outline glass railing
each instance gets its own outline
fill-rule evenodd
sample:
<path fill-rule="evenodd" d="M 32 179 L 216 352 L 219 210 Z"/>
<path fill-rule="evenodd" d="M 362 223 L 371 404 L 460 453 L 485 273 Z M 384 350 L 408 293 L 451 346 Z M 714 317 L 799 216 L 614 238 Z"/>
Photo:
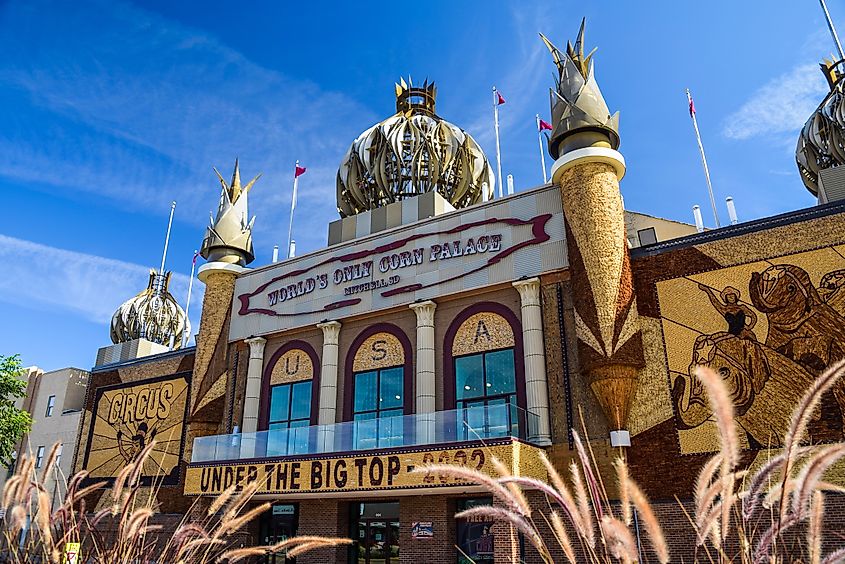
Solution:
<path fill-rule="evenodd" d="M 513 437 L 530 441 L 536 434 L 539 419 L 537 415 L 513 405 L 502 404 L 470 407 L 424 414 L 418 414 L 285 429 L 273 429 L 265 431 L 200 437 L 194 439 L 191 462 L 200 462 L 332 453 L 431 444 L 444 444 L 496 438 Z"/>

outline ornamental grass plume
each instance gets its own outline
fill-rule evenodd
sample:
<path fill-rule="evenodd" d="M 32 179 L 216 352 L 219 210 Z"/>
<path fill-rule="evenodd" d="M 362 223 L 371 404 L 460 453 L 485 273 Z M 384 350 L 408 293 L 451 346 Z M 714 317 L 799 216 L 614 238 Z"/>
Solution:
<path fill-rule="evenodd" d="M 54 445 L 39 476 L 36 472 L 34 458 L 25 455 L 21 458 L 14 474 L 5 484 L 1 500 L 7 516 L 0 523 L 0 562 L 60 564 L 65 561 L 65 548 L 68 543 L 81 543 L 82 562 L 97 564 L 151 564 L 157 562 L 188 564 L 232 563 L 284 551 L 290 556 L 319 548 L 334 547 L 351 543 L 350 539 L 308 536 L 294 537 L 276 545 L 245 547 L 236 546 L 235 533 L 270 508 L 268 502 L 245 510 L 255 491 L 247 486 L 241 491 L 227 490 L 198 518 L 192 518 L 198 511 L 189 511 L 174 531 L 165 531 L 154 521 L 158 511 L 155 501 L 158 485 L 141 485 L 142 468 L 157 444 L 152 441 L 132 462 L 121 470 L 110 486 L 103 480 L 81 487 L 89 477 L 85 470 L 68 479 L 66 495 L 57 509 L 53 510 L 46 484 L 61 477 L 55 463 L 60 445 Z M 93 494 L 108 496 L 103 508 L 92 514 L 85 500 Z"/>
<path fill-rule="evenodd" d="M 610 500 L 589 442 L 583 442 L 578 431 L 572 430 L 576 456 L 569 465 L 569 484 L 543 452 L 540 457 L 548 474 L 548 481 L 512 475 L 505 465 L 496 465 L 497 478 L 457 465 L 437 465 L 418 467 L 415 472 L 431 472 L 480 484 L 494 495 L 495 506 L 477 506 L 457 514 L 456 518 L 481 517 L 510 524 L 523 534 L 545 563 L 557 562 L 552 553 L 560 550 L 567 562 L 624 562 L 653 561 L 706 562 L 754 564 L 792 562 L 827 564 L 845 561 L 845 547 L 822 555 L 826 492 L 845 493 L 845 488 L 824 481 L 825 472 L 845 457 L 845 443 L 807 445 L 807 427 L 826 392 L 832 390 L 845 373 L 845 361 L 840 361 L 820 375 L 799 401 L 785 431 L 780 452 L 774 452 L 753 473 L 744 468 L 738 438 L 734 406 L 724 380 L 710 368 L 699 366 L 694 373 L 706 390 L 719 438 L 720 450 L 704 462 L 689 496 L 694 510 L 689 514 L 684 507 L 696 546 L 683 554 L 671 554 L 657 515 L 642 489 L 632 478 L 624 457 L 614 461 L 620 499 Z M 544 500 L 537 506 L 525 508 L 528 490 L 541 494 Z M 651 552 L 644 553 L 637 539 L 644 537 L 649 541 Z M 537 524 L 545 522 L 552 536 L 546 540 Z M 804 527 L 805 535 L 789 534 Z"/>

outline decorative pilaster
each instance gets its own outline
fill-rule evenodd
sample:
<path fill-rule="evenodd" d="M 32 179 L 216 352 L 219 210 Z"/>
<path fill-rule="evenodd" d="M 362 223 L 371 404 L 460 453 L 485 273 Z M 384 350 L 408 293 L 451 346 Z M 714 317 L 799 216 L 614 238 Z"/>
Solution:
<path fill-rule="evenodd" d="M 338 346 L 341 323 L 337 321 L 327 321 L 316 325 L 323 331 L 322 360 L 320 378 L 320 395 L 318 421 L 318 425 L 330 425 L 336 423 L 338 366 Z"/>
<path fill-rule="evenodd" d="M 540 297 L 540 278 L 527 279 L 512 283 L 520 294 L 524 355 L 524 365 L 526 392 L 526 407 L 528 412 L 537 416 L 537 420 L 528 419 L 528 437 L 530 441 L 543 445 L 551 445 L 548 387 L 545 364 L 542 316 Z"/>
<path fill-rule="evenodd" d="M 242 427 L 241 429 L 243 433 L 252 433 L 258 431 L 258 422 L 262 376 L 264 360 L 264 352 L 266 343 L 266 339 L 261 337 L 252 337 L 244 341 L 249 345 L 250 351 L 243 411 Z"/>
<path fill-rule="evenodd" d="M 433 413 L 435 409 L 435 350 L 434 317 L 436 302 L 428 301 L 414 303 L 409 306 L 416 314 L 417 319 L 416 378 L 416 413 Z"/>
<path fill-rule="evenodd" d="M 416 433 L 417 444 L 427 444 L 435 442 L 436 429 L 433 415 L 436 409 L 435 351 L 434 317 L 436 306 L 435 302 L 430 300 L 414 303 L 409 306 L 416 314 L 417 322 L 416 345 L 416 387 L 415 410 L 417 418 Z"/>

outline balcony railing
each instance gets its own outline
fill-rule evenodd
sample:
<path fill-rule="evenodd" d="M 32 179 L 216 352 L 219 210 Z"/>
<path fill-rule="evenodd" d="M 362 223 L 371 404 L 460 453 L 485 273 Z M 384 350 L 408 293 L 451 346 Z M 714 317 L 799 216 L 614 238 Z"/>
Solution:
<path fill-rule="evenodd" d="M 537 415 L 510 404 L 501 404 L 463 408 L 438 412 L 353 421 L 334 424 L 202 437 L 194 438 L 191 463 L 318 454 L 433 444 L 444 444 L 504 437 L 514 437 L 530 441 L 536 434 L 539 419 Z"/>

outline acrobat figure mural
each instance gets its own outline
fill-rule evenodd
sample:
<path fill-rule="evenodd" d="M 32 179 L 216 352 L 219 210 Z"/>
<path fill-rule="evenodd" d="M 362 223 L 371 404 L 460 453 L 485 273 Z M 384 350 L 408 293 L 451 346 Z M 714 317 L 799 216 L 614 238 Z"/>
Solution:
<path fill-rule="evenodd" d="M 699 288 L 706 293 L 713 306 L 725 319 L 728 325 L 727 333 L 740 337 L 755 340 L 757 339 L 752 331 L 757 322 L 757 316 L 751 308 L 739 302 L 740 296 L 739 290 L 730 286 L 723 289 L 718 298 L 712 288 L 700 283 Z"/>
<path fill-rule="evenodd" d="M 687 372 L 674 378 L 672 392 L 678 429 L 693 429 L 712 419 L 712 413 L 703 388 L 694 375 L 697 366 L 707 366 L 719 373 L 726 383 L 736 407 L 737 420 L 746 434 L 744 444 L 753 449 L 777 446 L 787 426 L 793 408 L 816 377 L 835 361 L 845 357 L 845 298 L 845 269 L 824 274 L 819 287 L 814 286 L 808 272 L 796 265 L 776 265 L 751 274 L 748 286 L 750 304 L 742 303 L 739 289 L 727 285 L 718 296 L 712 287 L 699 283 L 698 288 L 704 292 L 715 310 L 727 322 L 727 330 L 713 333 L 700 333 L 694 342 Z M 845 405 L 845 386 L 840 385 L 826 395 L 810 426 L 810 437 L 813 442 L 827 442 L 843 440 Z M 757 335 L 753 330 L 762 316 L 768 325 Z"/>

